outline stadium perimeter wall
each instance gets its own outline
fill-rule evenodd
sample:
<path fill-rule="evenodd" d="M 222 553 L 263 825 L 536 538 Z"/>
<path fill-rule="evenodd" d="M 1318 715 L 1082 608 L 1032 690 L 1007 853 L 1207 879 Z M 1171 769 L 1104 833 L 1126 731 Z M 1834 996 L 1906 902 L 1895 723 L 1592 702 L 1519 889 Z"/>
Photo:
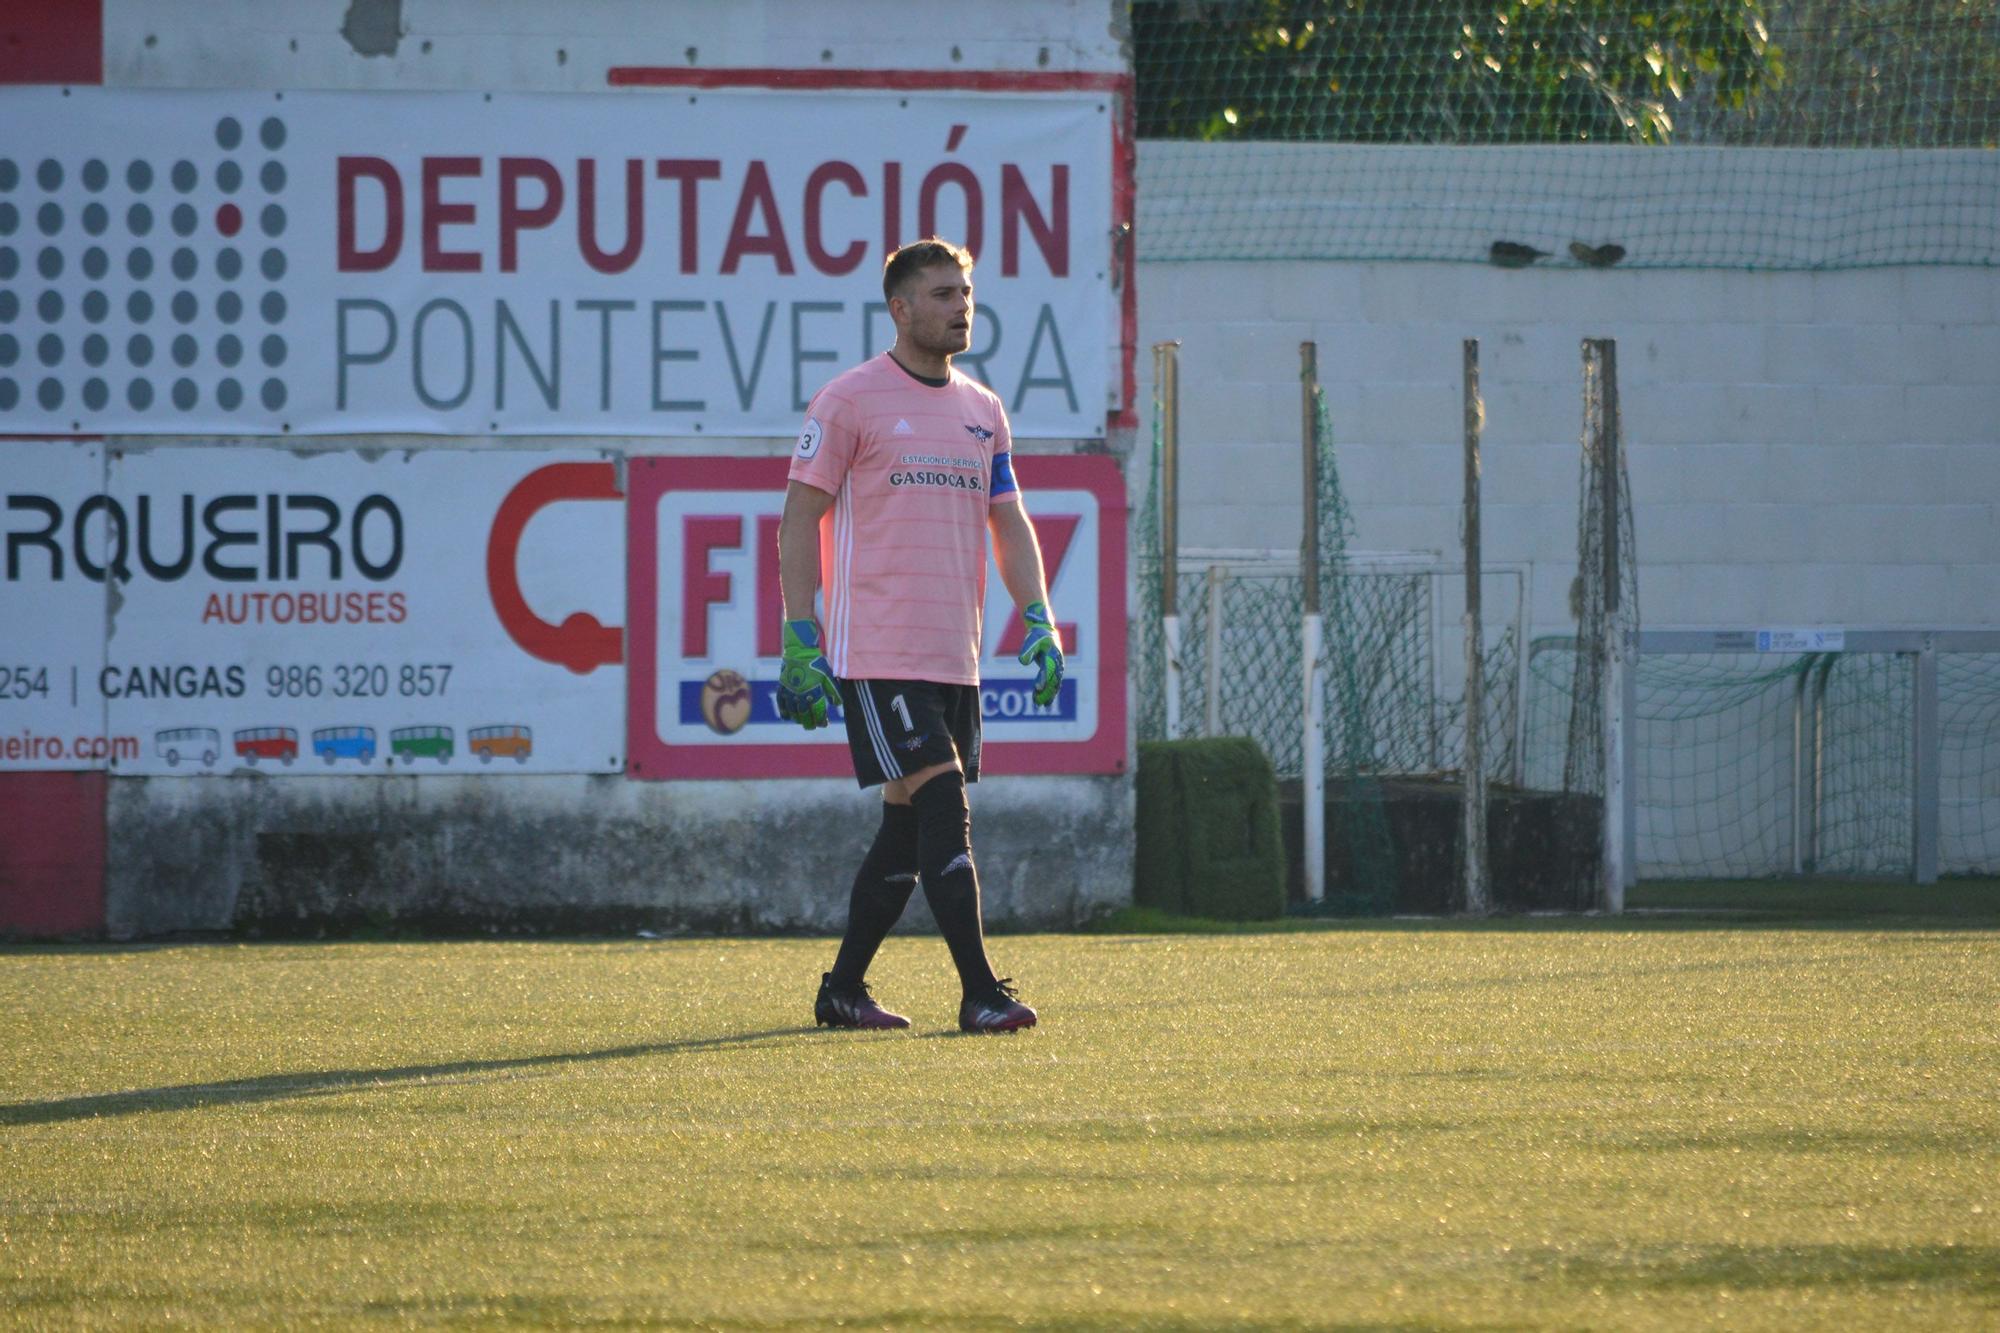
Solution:
<path fill-rule="evenodd" d="M 0 799 L 10 831 L 38 824 L 40 837 L 11 836 L 0 862 L 0 933 L 101 933 L 120 938 L 232 928 L 407 923 L 476 929 L 837 930 L 854 866 L 872 834 L 877 799 L 839 776 L 633 781 L 629 773 L 272 775 L 266 770 L 199 777 L 65 772 L 0 772 Z M 620 0 L 583 6 L 455 1 L 406 6 L 391 0 L 280 4 L 202 0 L 31 0 L 11 17 L 8 81 L 164 90 L 272 89 L 604 94 L 612 67 L 924 71 L 934 75 L 1079 76 L 1096 87 L 1125 73 L 1116 6 L 1096 0 L 947 5 L 913 28 L 907 6 L 884 0 L 829 6 L 790 0 L 724 6 Z M 1092 772 L 992 776 L 975 789 L 975 826 L 989 921 L 1002 926 L 1065 926 L 1130 898 L 1132 807 L 1130 736 L 1112 719 L 1122 756 Z M 630 459 L 727 456 L 781 463 L 793 441 L 787 436 L 580 439 L 557 430 L 547 436 L 381 435 L 313 439 L 311 447 L 371 460 L 439 451 L 579 450 L 617 468 L 622 486 Z M 113 458 L 164 451 L 214 451 L 216 476 L 297 455 L 299 439 L 157 434 L 79 438 Z M 1023 438 L 1018 453 L 1051 459 L 1083 454 L 1122 465 L 1133 431 L 1115 415 L 1088 438 Z M 929 928 L 920 899 L 906 924 Z"/>
<path fill-rule="evenodd" d="M 1533 564 L 1532 632 L 1570 633 L 1569 586 L 1575 571 L 1582 398 L 1580 339 L 1615 337 L 1645 626 L 1993 626 L 2000 615 L 2000 269 L 1933 266 L 1774 271 L 1731 269 L 1730 231 L 1702 215 L 1702 197 L 1674 185 L 1692 149 L 1564 149 L 1566 170 L 1503 175 L 1479 149 L 1393 150 L 1412 159 L 1397 199 L 1343 200 L 1341 183 L 1380 178 L 1367 147 L 1288 148 L 1326 159 L 1287 180 L 1320 182 L 1311 197 L 1247 190 L 1231 146 L 1139 144 L 1140 343 L 1180 339 L 1181 540 L 1192 546 L 1287 549 L 1300 540 L 1298 343 L 1314 339 L 1354 525 L 1356 551 L 1433 551 L 1456 563 L 1461 502 L 1461 339 L 1479 339 L 1484 400 L 1483 544 L 1486 561 Z M 1414 233 L 1447 201 L 1424 196 L 1453 181 L 1478 180 L 1480 190 L 1449 201 L 1454 232 L 1487 215 L 1491 239 L 1518 239 L 1554 253 L 1526 270 L 1493 268 L 1480 250 L 1459 263 L 1238 259 L 1248 234 L 1218 223 L 1217 208 L 1263 233 L 1286 217 L 1335 219 L 1366 206 L 1373 231 L 1393 233 L 1399 206 Z M 1620 237 L 1523 234 L 1522 220 L 1545 212 L 1534 193 L 1551 180 L 1600 202 L 1620 192 L 1687 201 L 1689 227 L 1706 234 L 1713 268 L 1646 268 L 1643 252 L 1610 269 L 1583 268 L 1564 253 L 1568 241 L 1617 242 Z M 1823 150 L 1801 155 L 1829 173 L 1867 173 L 1869 158 L 1921 175 L 1927 154 Z M 1853 198 L 1845 230 L 1899 226 L 1894 194 Z M 1773 172 L 1765 208 L 1786 217 L 1796 179 Z M 1746 172 L 1731 206 L 1758 211 Z M 1151 360 L 1140 359 L 1141 403 L 1151 402 Z M 1936 153 L 1940 179 L 1950 179 L 1952 153 Z"/>

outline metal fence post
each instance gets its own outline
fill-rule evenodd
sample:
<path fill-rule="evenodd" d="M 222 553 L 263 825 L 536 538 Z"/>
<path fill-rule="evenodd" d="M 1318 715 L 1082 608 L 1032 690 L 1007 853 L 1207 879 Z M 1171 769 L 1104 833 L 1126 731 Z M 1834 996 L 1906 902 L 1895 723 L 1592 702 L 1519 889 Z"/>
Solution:
<path fill-rule="evenodd" d="M 1487 915 L 1491 909 L 1486 853 L 1487 795 L 1483 748 L 1483 672 L 1480 498 L 1480 446 L 1483 410 L 1479 384 L 1478 341 L 1466 338 L 1462 346 L 1464 457 L 1463 537 L 1466 580 L 1464 627 L 1467 677 L 1464 698 L 1463 818 L 1462 831 L 1464 861 L 1463 910 L 1469 915 Z"/>
<path fill-rule="evenodd" d="M 1323 627 L 1319 573 L 1319 469 L 1317 421 L 1317 351 L 1315 342 L 1300 343 L 1304 519 L 1301 549 L 1303 686 L 1304 692 L 1301 787 L 1303 886 L 1307 901 L 1320 902 L 1325 894 L 1325 788 L 1321 669 Z"/>
<path fill-rule="evenodd" d="M 1795 875 L 1804 874 L 1808 858 L 1806 829 L 1810 801 L 1813 769 L 1809 761 L 1809 713 L 1807 704 L 1814 661 L 1810 654 L 1802 662 L 1794 685 L 1791 847 L 1791 872 Z"/>
<path fill-rule="evenodd" d="M 1940 708 L 1937 646 L 1934 637 L 1927 634 L 1919 651 L 1914 655 L 1915 675 L 1914 740 L 1915 775 L 1913 795 L 1914 837 L 1914 880 L 1919 885 L 1935 884 L 1939 875 L 1940 729 Z"/>
<path fill-rule="evenodd" d="M 1182 682 L 1181 629 L 1178 604 L 1178 340 L 1154 344 L 1155 374 L 1163 407 L 1161 426 L 1161 592 L 1165 701 L 1164 732 L 1167 740 L 1181 739 L 1181 688 Z"/>

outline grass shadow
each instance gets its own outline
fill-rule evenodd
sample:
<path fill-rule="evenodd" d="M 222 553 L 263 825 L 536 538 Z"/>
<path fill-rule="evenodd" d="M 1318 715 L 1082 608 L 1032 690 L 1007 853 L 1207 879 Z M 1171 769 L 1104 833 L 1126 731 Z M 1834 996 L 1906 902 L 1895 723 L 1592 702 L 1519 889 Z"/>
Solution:
<path fill-rule="evenodd" d="M 1752 1290 L 1851 1287 L 1960 1289 L 1984 1296 L 2000 1293 L 2000 1247 L 1944 1243 L 1898 1247 L 1876 1245 L 1816 1244 L 1765 1246 L 1711 1246 L 1614 1256 L 1540 1256 L 1538 1263 L 1546 1275 L 1611 1289 L 1665 1291 L 1715 1289 Z"/>
<path fill-rule="evenodd" d="M 368 1069 L 342 1069 L 268 1075 L 245 1079 L 175 1085 L 39 1101 L 0 1104 L 0 1127 L 48 1124 L 143 1113 L 262 1103 L 455 1077 L 685 1053 L 690 1051 L 759 1045 L 784 1038 L 810 1036 L 819 1030 L 814 1027 L 789 1027 L 742 1034 L 620 1046 L 587 1051 Z"/>

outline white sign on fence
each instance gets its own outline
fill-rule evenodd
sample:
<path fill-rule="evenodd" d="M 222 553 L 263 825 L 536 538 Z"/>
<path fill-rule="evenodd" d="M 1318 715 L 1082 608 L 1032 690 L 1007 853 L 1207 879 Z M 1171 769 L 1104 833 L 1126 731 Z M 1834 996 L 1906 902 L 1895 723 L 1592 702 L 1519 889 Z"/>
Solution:
<path fill-rule="evenodd" d="M 1116 301 L 1111 283 L 1112 113 L 1104 95 L 743 90 L 546 95 L 201 92 L 13 87 L 0 99 L 0 410 L 15 433 L 500 433 L 790 437 L 814 389 L 893 340 L 879 279 L 887 250 L 935 231 L 974 249 L 980 319 L 961 367 L 1001 393 L 1018 437 L 1100 436 L 1117 391 Z"/>
<path fill-rule="evenodd" d="M 181 448 L 125 451 L 38 441 L 0 444 L 6 577 L 0 588 L 0 768 L 108 768 L 123 773 L 615 772 L 623 767 L 623 677 L 616 641 L 624 602 L 622 522 L 605 522 L 604 505 L 528 497 L 551 472 L 603 470 L 608 500 L 612 466 L 595 455 L 456 451 L 282 452 L 259 449 Z M 600 626 L 597 648 L 564 649 L 587 623 Z"/>
<path fill-rule="evenodd" d="M 1756 631 L 1756 650 L 1762 653 L 1838 652 L 1844 651 L 1845 629 L 1809 628 L 1764 628 Z"/>

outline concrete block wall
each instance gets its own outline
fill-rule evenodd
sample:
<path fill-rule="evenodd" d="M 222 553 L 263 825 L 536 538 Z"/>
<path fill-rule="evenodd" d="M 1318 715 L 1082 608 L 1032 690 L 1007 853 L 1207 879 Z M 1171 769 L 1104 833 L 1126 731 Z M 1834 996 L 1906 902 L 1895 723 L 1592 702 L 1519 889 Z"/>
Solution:
<path fill-rule="evenodd" d="M 117 939 L 191 931 L 305 933 L 375 927 L 515 932 L 786 931 L 837 933 L 844 925 L 851 879 L 879 821 L 879 798 L 847 780 L 637 783 L 615 776 L 270 777 L 246 774 L 215 780 L 121 777 L 109 782 L 103 925 Z M 1130 845 L 1103 832 L 1132 825 L 1130 785 L 1098 778 L 1012 778 L 973 787 L 975 837 L 988 922 L 1003 927 L 1068 926 L 1130 899 Z M 908 930 L 933 928 L 919 894 L 903 922 Z"/>
<path fill-rule="evenodd" d="M 1478 338 L 1486 413 L 1483 484 L 1486 558 L 1535 564 L 1533 623 L 1539 632 L 1565 632 L 1575 552 L 1582 413 L 1580 339 L 1618 339 L 1622 412 L 1635 517 L 1642 615 L 1648 625 L 1994 625 L 2000 614 L 2000 311 L 2000 275 L 1990 270 L 1927 268 L 1808 272 L 1551 268 L 1509 271 L 1478 264 L 1148 261 L 1140 237 L 1140 345 L 1181 340 L 1182 539 L 1190 545 L 1295 549 L 1300 536 L 1298 342 L 1315 339 L 1359 550 L 1459 552 L 1462 338 Z M 1151 359 L 1141 356 L 1142 441 L 1151 438 Z"/>

